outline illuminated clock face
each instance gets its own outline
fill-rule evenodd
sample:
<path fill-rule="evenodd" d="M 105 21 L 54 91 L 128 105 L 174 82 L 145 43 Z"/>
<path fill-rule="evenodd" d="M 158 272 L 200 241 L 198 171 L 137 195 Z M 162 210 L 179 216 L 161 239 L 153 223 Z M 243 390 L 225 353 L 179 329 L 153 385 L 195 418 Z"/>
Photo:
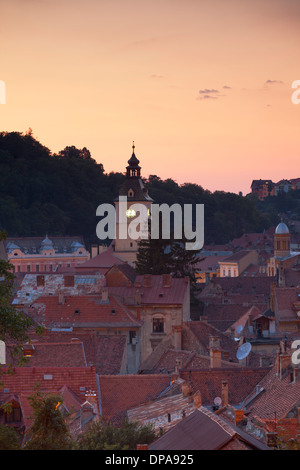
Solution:
<path fill-rule="evenodd" d="M 128 209 L 126 212 L 126 216 L 129 218 L 135 217 L 136 213 L 133 209 Z"/>

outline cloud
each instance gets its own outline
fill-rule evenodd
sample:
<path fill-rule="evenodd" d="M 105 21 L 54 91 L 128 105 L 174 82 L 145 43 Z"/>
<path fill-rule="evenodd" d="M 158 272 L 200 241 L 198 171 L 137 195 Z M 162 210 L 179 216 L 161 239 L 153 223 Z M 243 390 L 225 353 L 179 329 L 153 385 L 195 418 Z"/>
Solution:
<path fill-rule="evenodd" d="M 227 90 L 232 89 L 232 87 L 225 85 L 224 84 L 223 89 L 229 89 Z"/>
<path fill-rule="evenodd" d="M 150 77 L 154 79 L 161 79 L 165 77 L 163 75 L 151 74 Z"/>
<path fill-rule="evenodd" d="M 271 79 L 267 80 L 264 84 L 264 85 L 275 84 L 283 84 L 284 82 L 280 80 L 269 80 Z"/>
<path fill-rule="evenodd" d="M 218 96 L 214 96 L 209 94 L 204 94 L 196 98 L 198 100 L 210 99 L 214 99 L 214 100 L 218 99 Z"/>
<path fill-rule="evenodd" d="M 206 88 L 204 89 L 200 89 L 199 92 L 199 96 L 195 99 L 200 100 L 206 99 L 205 100 L 209 99 L 213 99 L 215 100 L 220 98 L 221 97 L 226 96 L 226 95 L 219 93 L 221 92 L 217 89 L 211 88 Z M 226 89 L 230 89 L 232 88 L 225 85 L 221 88 Z"/>
<path fill-rule="evenodd" d="M 215 89 L 201 89 L 203 90 L 199 90 L 199 94 L 204 94 L 215 93 L 219 93 L 219 91 Z"/>

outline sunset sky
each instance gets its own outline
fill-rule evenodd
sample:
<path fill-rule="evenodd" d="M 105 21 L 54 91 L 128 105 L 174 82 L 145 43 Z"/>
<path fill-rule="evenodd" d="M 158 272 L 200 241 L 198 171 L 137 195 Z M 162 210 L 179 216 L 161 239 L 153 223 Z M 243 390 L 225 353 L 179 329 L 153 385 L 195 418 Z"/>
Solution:
<path fill-rule="evenodd" d="M 6 83 L 6 104 L 0 104 L 0 130 L 25 132 L 31 127 L 34 137 L 55 153 L 67 146 L 87 147 L 95 159 L 103 164 L 106 172 L 124 170 L 131 153 L 134 139 L 136 154 L 141 162 L 143 177 L 154 173 L 163 179 L 171 178 L 180 183 L 189 182 L 198 183 L 206 189 L 248 193 L 253 179 L 271 179 L 275 182 L 283 178 L 300 178 L 300 106 L 292 103 L 292 82 L 300 79 L 300 0 L 0 0 L 0 79 Z"/>

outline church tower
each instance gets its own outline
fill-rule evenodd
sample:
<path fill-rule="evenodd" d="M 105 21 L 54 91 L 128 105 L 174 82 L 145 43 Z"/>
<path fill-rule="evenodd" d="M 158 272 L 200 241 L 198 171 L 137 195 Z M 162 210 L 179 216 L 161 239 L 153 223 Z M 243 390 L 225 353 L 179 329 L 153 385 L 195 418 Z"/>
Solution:
<path fill-rule="evenodd" d="M 119 193 L 119 197 L 115 200 L 116 214 L 116 236 L 114 242 L 114 254 L 119 258 L 133 265 L 136 259 L 136 255 L 138 248 L 139 239 L 135 240 L 130 237 L 130 231 L 134 229 L 135 220 L 137 220 L 136 226 L 139 226 L 138 215 L 134 209 L 130 208 L 134 204 L 143 204 L 146 208 L 148 215 L 150 216 L 151 205 L 154 200 L 148 195 L 148 191 L 144 187 L 141 177 L 141 168 L 139 165 L 139 161 L 135 154 L 135 147 L 134 142 L 132 147 L 133 151 L 131 157 L 128 161 L 128 165 L 126 168 L 126 177 L 125 181 L 121 187 Z M 126 198 L 126 206 L 122 199 Z M 124 234 L 128 235 L 124 238 Z"/>
<path fill-rule="evenodd" d="M 290 253 L 290 233 L 288 228 L 286 224 L 282 222 L 276 227 L 276 228 L 274 236 L 274 256 L 280 258 L 282 258 L 289 255 Z"/>

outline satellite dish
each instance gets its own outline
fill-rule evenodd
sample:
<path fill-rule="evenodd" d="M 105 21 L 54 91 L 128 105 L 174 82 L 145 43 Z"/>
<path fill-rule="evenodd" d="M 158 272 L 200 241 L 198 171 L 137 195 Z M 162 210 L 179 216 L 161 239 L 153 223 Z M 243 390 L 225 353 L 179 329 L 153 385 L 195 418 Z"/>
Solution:
<path fill-rule="evenodd" d="M 6 347 L 5 342 L 4 342 L 0 340 L 0 364 L 4 365 L 5 363 L 6 365 Z"/>
<path fill-rule="evenodd" d="M 247 342 L 246 342 L 239 347 L 237 351 L 236 356 L 238 360 L 242 360 L 246 358 L 249 354 L 252 348 L 251 344 Z"/>
<path fill-rule="evenodd" d="M 220 397 L 216 397 L 214 400 L 214 404 L 217 406 L 220 406 L 222 403 L 222 399 Z"/>

